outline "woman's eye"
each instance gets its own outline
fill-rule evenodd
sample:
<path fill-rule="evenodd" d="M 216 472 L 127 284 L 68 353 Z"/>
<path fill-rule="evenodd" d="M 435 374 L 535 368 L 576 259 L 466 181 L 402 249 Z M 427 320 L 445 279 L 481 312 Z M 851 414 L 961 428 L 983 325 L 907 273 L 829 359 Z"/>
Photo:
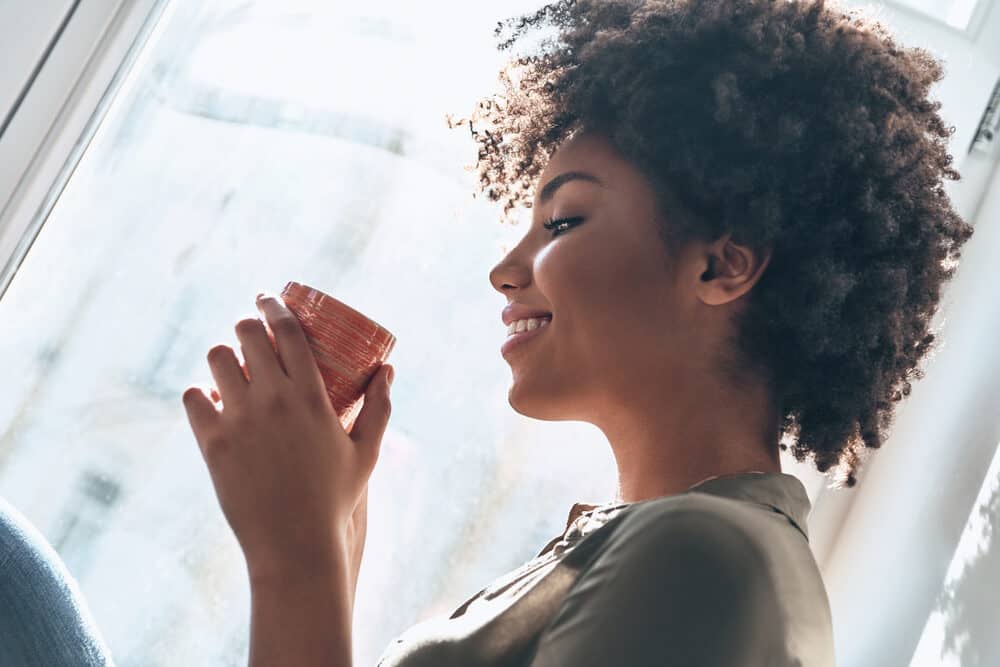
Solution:
<path fill-rule="evenodd" d="M 584 219 L 580 216 L 576 217 L 556 219 L 552 219 L 542 225 L 546 229 L 553 230 L 552 236 L 555 237 L 564 232 L 572 225 Z"/>

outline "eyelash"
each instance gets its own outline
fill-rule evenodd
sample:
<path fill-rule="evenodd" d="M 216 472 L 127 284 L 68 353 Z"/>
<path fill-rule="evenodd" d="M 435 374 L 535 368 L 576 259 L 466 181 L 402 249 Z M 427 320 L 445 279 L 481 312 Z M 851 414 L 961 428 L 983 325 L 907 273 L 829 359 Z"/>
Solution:
<path fill-rule="evenodd" d="M 578 222 L 584 218 L 578 216 L 576 217 L 555 219 L 553 218 L 544 223 L 543 226 L 545 229 L 554 230 L 552 236 L 555 237 L 568 230 L 566 229 L 554 229 L 557 227 L 565 223 Z"/>

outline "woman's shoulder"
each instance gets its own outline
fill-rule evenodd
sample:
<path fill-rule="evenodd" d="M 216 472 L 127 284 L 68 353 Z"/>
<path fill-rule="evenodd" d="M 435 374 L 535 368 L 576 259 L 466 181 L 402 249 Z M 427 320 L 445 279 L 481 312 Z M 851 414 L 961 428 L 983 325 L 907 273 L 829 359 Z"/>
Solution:
<path fill-rule="evenodd" d="M 646 619 L 657 619 L 655 643 L 661 641 L 663 628 L 673 628 L 677 633 L 668 644 L 689 641 L 722 642 L 731 656 L 758 656 L 767 656 L 766 665 L 832 665 L 833 643 L 829 603 L 820 571 L 801 527 L 803 505 L 772 498 L 776 506 L 767 503 L 763 495 L 754 496 L 762 502 L 707 493 L 691 492 L 635 503 L 609 521 L 602 530 L 591 535 L 575 561 L 581 571 L 551 628 L 553 636 L 579 626 L 600 628 L 629 618 L 628 624 L 643 627 Z M 706 627 L 715 628 L 705 636 Z"/>
<path fill-rule="evenodd" d="M 758 488 L 741 498 L 735 493 L 732 480 L 729 487 L 705 487 L 707 492 L 692 491 L 638 502 L 631 505 L 617 517 L 617 523 L 606 537 L 603 549 L 615 548 L 619 553 L 682 548 L 694 548 L 723 550 L 719 557 L 727 555 L 740 558 L 756 555 L 766 563 L 792 554 L 802 556 L 811 555 L 805 530 L 805 518 L 808 513 L 805 496 L 779 497 L 769 496 Z M 767 482 L 762 477 L 759 483 Z"/>
<path fill-rule="evenodd" d="M 702 494 L 689 493 L 633 504 L 606 524 L 603 540 L 596 531 L 590 545 L 580 544 L 587 557 L 579 559 L 580 573 L 542 637 L 539 652 L 560 657 L 550 664 L 597 664 L 576 659 L 598 651 L 629 652 L 630 660 L 619 664 L 658 664 L 671 662 L 679 651 L 698 656 L 699 664 L 796 664 L 788 649 L 801 643 L 789 633 L 799 633 L 784 621 L 794 606 L 784 599 L 783 585 L 765 543 L 756 536 L 754 524 L 769 521 L 766 511 L 750 502 Z M 782 528 L 801 538 L 795 528 L 787 524 Z"/>
<path fill-rule="evenodd" d="M 622 519 L 622 528 L 625 533 L 641 533 L 656 537 L 667 537 L 677 533 L 694 531 L 702 536 L 729 533 L 734 533 L 750 537 L 759 533 L 762 527 L 774 525 L 790 527 L 782 514 L 772 507 L 760 503 L 704 493 L 683 493 L 636 503 L 630 506 Z"/>
<path fill-rule="evenodd" d="M 586 587 L 598 582 L 614 582 L 622 596 L 636 595 L 659 605 L 664 596 L 651 595 L 651 591 L 702 591 L 708 600 L 738 594 L 752 606 L 753 611 L 798 618 L 800 622 L 825 627 L 829 625 L 829 603 L 819 568 L 808 542 L 792 520 L 782 511 L 765 503 L 705 493 L 685 493 L 633 504 L 608 524 L 605 539 L 594 545 L 582 566 L 578 585 Z"/>
<path fill-rule="evenodd" d="M 617 524 L 607 537 L 600 551 L 607 561 L 608 556 L 627 561 L 631 565 L 650 557 L 656 563 L 671 554 L 697 555 L 721 565 L 732 564 L 744 570 L 755 565 L 763 572 L 769 560 L 765 553 L 773 542 L 767 535 L 777 529 L 795 531 L 779 515 L 768 508 L 744 501 L 698 493 L 686 493 L 637 503 L 619 515 Z"/>
<path fill-rule="evenodd" d="M 668 586 L 671 578 L 702 577 L 708 584 L 713 577 L 724 575 L 735 581 L 741 581 L 776 592 L 780 597 L 787 584 L 802 584 L 811 589 L 821 587 L 819 570 L 807 540 L 789 517 L 778 509 L 763 503 L 705 493 L 685 493 L 634 503 L 606 524 L 603 536 L 593 535 L 593 543 L 584 547 L 574 560 L 583 577 L 600 577 L 604 574 L 614 574 L 616 578 L 653 580 Z M 690 563 L 700 564 L 694 571 L 684 565 Z"/>

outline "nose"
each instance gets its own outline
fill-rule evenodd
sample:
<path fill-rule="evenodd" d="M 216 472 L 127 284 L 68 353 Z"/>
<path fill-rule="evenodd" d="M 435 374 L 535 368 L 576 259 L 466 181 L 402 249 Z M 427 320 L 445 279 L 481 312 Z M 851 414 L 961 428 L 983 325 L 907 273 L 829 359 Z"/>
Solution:
<path fill-rule="evenodd" d="M 519 287 L 523 289 L 530 281 L 530 263 L 519 258 L 518 251 L 520 245 L 513 249 L 489 271 L 489 279 L 494 288 L 502 294 L 506 294 L 511 287 Z"/>

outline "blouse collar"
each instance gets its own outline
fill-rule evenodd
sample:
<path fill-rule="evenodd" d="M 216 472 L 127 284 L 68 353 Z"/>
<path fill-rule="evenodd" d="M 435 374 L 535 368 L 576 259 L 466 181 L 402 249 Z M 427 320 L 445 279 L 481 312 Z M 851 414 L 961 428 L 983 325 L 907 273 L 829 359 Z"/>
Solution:
<path fill-rule="evenodd" d="M 787 517 L 808 540 L 807 518 L 811 510 L 811 504 L 803 484 L 796 476 L 781 472 L 748 471 L 729 475 L 720 475 L 707 478 L 690 487 L 685 493 L 697 492 L 748 501 L 767 506 Z M 653 498 L 634 502 L 596 504 L 578 502 L 572 505 L 566 523 L 567 530 L 582 516 L 587 517 L 587 523 L 602 523 L 616 514 L 623 508 L 657 499 Z"/>

